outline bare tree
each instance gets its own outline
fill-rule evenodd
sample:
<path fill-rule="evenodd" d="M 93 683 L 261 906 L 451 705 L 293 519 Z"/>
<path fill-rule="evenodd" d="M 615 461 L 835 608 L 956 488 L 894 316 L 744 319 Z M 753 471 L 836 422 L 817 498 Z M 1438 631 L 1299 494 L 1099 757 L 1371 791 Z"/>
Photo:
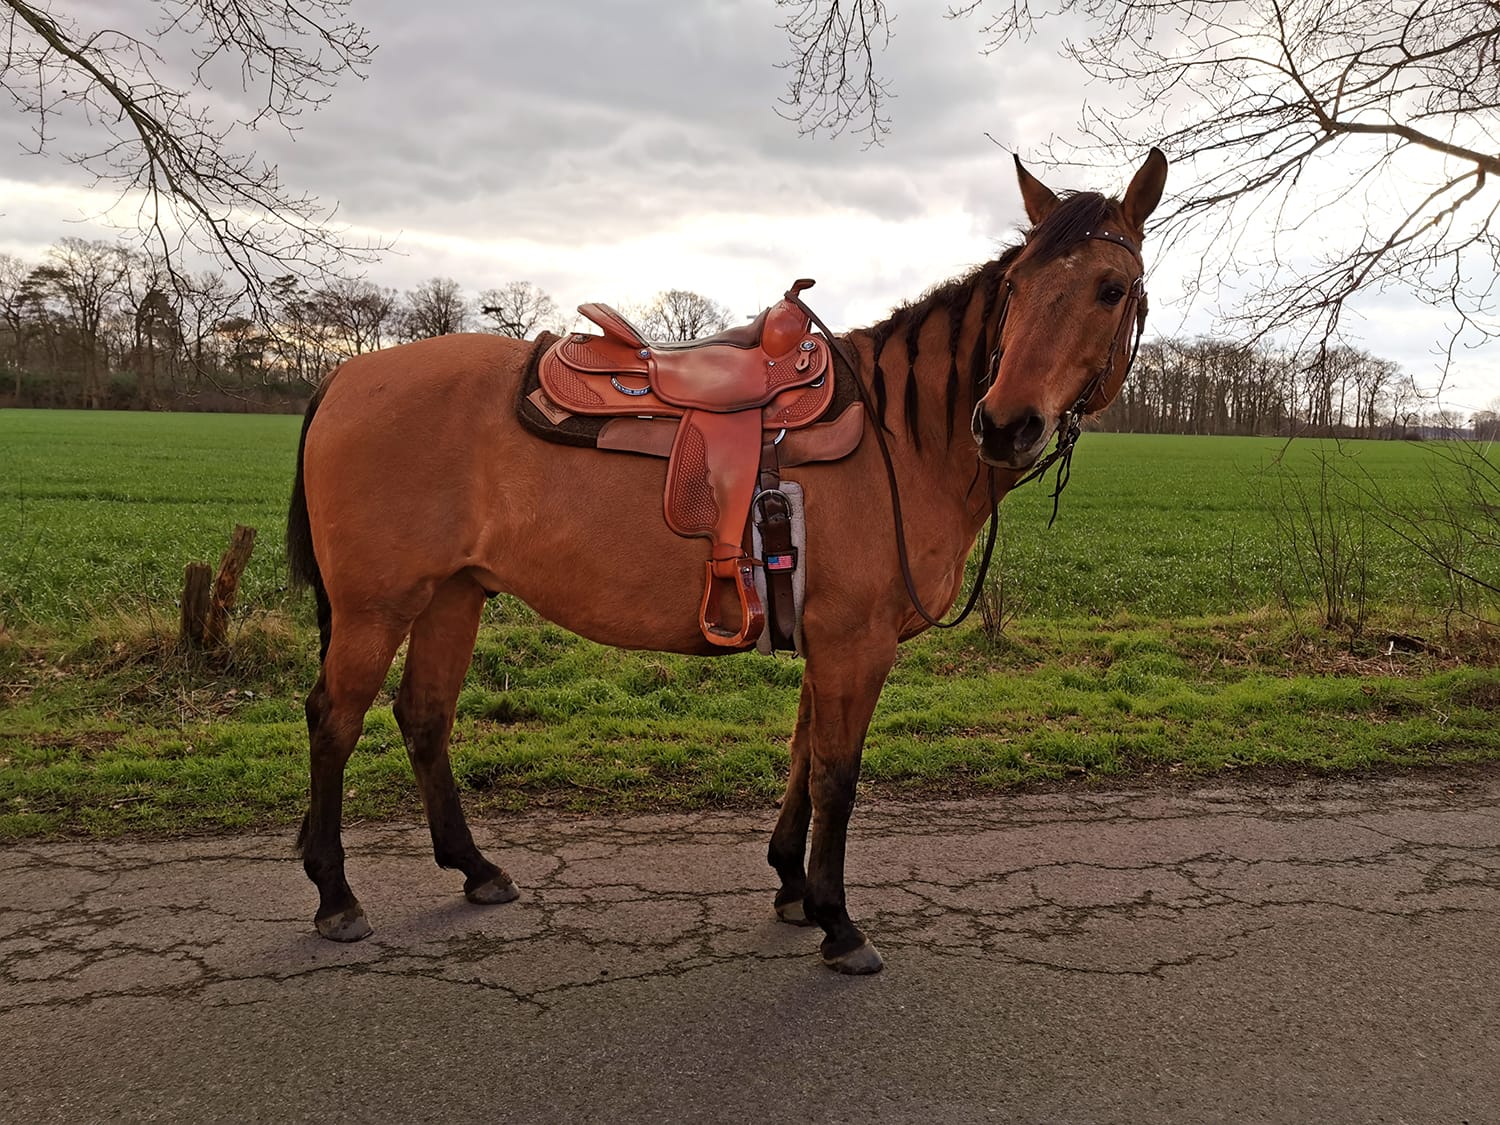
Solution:
<path fill-rule="evenodd" d="M 284 186 L 276 167 L 235 149 L 252 129 L 298 129 L 302 115 L 326 101 L 337 78 L 362 74 L 374 51 L 363 28 L 347 19 L 348 0 L 159 0 L 138 31 L 87 23 L 30 0 L 0 0 L 0 88 L 33 124 L 33 153 L 54 153 L 62 126 L 76 125 L 98 139 L 87 147 L 58 154 L 136 206 L 135 226 L 177 277 L 181 254 L 188 248 L 217 255 L 255 294 L 272 275 L 332 268 L 347 257 L 371 254 L 377 247 L 350 240 L 332 224 L 332 212 L 315 198 Z M 204 93 L 211 83 L 237 75 L 246 94 L 244 115 L 226 121 L 213 115 L 230 101 Z M 169 59 L 189 59 L 185 67 L 171 66 Z M 94 8 L 88 16 L 101 19 L 104 9 Z"/>
<path fill-rule="evenodd" d="M 287 274 L 272 280 L 266 289 L 266 298 L 260 305 L 266 339 L 261 348 L 275 353 L 287 378 L 316 383 L 334 363 L 322 310 L 315 296 L 297 275 Z M 252 330 L 259 326 L 254 324 L 244 331 L 234 333 L 236 350 L 244 359 L 249 359 L 255 343 Z M 244 377 L 252 368 L 264 372 L 264 365 L 240 363 L 237 367 L 243 385 Z"/>
<path fill-rule="evenodd" d="M 342 357 L 347 358 L 382 347 L 385 335 L 394 325 L 397 307 L 397 296 L 394 289 L 381 287 L 367 280 L 335 279 L 319 289 L 313 296 L 323 321 L 331 330 L 329 340 L 331 348 Z"/>
<path fill-rule="evenodd" d="M 454 279 L 434 277 L 421 284 L 415 289 L 407 291 L 400 318 L 400 336 L 409 341 L 460 332 L 466 328 L 469 318 L 469 306 L 459 284 Z"/>
<path fill-rule="evenodd" d="M 234 314 L 239 298 L 221 271 L 205 271 L 186 279 L 186 284 L 178 287 L 179 317 L 190 367 L 192 385 L 195 390 L 219 368 L 221 334 L 218 328 Z"/>
<path fill-rule="evenodd" d="M 143 255 L 129 255 L 129 266 L 123 285 L 122 319 L 129 330 L 130 341 L 127 348 L 136 381 L 136 396 L 139 404 L 149 409 L 159 406 L 159 376 L 165 375 L 170 389 L 175 392 L 182 339 L 179 311 L 168 272 L 162 263 Z"/>
<path fill-rule="evenodd" d="M 107 356 L 101 354 L 101 326 L 124 287 L 129 269 L 128 255 L 118 244 L 67 237 L 48 250 L 48 264 L 35 272 L 34 276 L 41 277 L 57 292 L 68 311 L 71 326 L 75 334 L 82 376 L 81 403 L 88 408 L 106 407 L 102 377 L 108 366 Z"/>
<path fill-rule="evenodd" d="M 1083 143 L 1054 150 L 1059 157 L 1114 160 L 1121 149 L 1155 144 L 1172 154 L 1178 195 L 1156 219 L 1164 242 L 1191 230 L 1211 249 L 1200 258 L 1197 287 L 1214 290 L 1222 276 L 1248 281 L 1230 318 L 1244 336 L 1272 336 L 1320 348 L 1337 333 L 1348 301 L 1358 293 L 1396 288 L 1450 309 L 1445 355 L 1460 343 L 1500 338 L 1500 56 L 1500 17 L 1492 0 L 1051 0 L 969 0 L 949 14 L 980 14 L 990 50 L 1026 41 L 1048 17 L 1064 16 L 1087 30 L 1064 50 L 1089 76 L 1124 92 L 1095 98 L 1083 118 Z M 846 98 L 857 96 L 866 59 L 880 45 L 869 36 L 840 39 L 823 34 L 817 22 L 788 26 L 794 44 L 831 58 Z M 841 26 L 888 20 L 881 0 L 818 0 L 814 7 L 841 9 Z"/>
<path fill-rule="evenodd" d="M 666 341 L 685 341 L 695 339 L 721 331 L 728 327 L 732 315 L 726 307 L 696 292 L 678 289 L 662 291 L 638 313 L 641 322 L 640 326 L 648 338 Z"/>
<path fill-rule="evenodd" d="M 529 281 L 512 281 L 500 287 L 485 290 L 480 293 L 477 301 L 481 314 L 488 320 L 484 330 L 525 340 L 540 330 L 563 330 L 559 308 L 549 295 Z"/>
<path fill-rule="evenodd" d="M 26 360 L 27 329 L 26 306 L 27 302 L 26 285 L 32 267 L 12 255 L 0 252 L 0 322 L 9 336 L 7 343 L 8 364 L 11 366 L 14 384 L 13 391 L 15 404 L 20 405 L 24 367 Z"/>

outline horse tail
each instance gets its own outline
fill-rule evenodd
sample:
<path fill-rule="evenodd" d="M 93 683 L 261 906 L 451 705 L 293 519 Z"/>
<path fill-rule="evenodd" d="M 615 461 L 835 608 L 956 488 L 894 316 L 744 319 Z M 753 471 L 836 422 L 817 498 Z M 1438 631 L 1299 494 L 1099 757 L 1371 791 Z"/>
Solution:
<path fill-rule="evenodd" d="M 310 587 L 315 594 L 320 635 L 320 662 L 326 657 L 331 633 L 331 608 L 322 579 L 313 544 L 304 483 L 304 452 L 308 431 L 330 380 L 326 378 L 311 397 L 305 412 L 299 440 L 295 475 L 289 510 L 286 536 L 287 556 L 292 588 Z"/>

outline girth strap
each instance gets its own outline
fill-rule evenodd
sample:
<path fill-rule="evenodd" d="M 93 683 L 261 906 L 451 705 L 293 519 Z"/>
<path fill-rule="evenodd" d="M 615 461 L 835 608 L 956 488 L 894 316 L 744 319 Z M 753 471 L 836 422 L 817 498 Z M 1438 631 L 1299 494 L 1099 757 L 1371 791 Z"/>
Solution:
<path fill-rule="evenodd" d="M 780 487 L 781 479 L 777 441 L 768 435 L 762 445 L 758 489 L 753 508 L 753 516 L 760 532 L 767 594 L 770 603 L 767 618 L 772 650 L 795 650 L 796 610 L 794 574 L 800 563 L 793 541 L 791 502 Z"/>

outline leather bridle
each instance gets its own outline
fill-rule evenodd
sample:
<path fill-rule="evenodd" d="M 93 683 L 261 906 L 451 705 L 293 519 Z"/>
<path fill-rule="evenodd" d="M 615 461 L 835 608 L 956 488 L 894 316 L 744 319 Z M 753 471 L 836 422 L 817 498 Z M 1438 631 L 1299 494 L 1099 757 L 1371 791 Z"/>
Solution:
<path fill-rule="evenodd" d="M 1056 519 L 1061 493 L 1070 478 L 1072 453 L 1081 434 L 1083 417 L 1106 406 L 1103 402 L 1090 409 L 1093 399 L 1111 378 L 1117 357 L 1134 329 L 1129 355 L 1119 382 L 1123 384 L 1136 358 L 1146 316 L 1144 264 L 1139 245 L 1124 235 L 1110 231 L 1086 231 L 1080 240 L 1110 241 L 1131 251 L 1142 271 L 1128 288 L 1121 319 L 1104 366 L 1091 379 L 1059 422 L 1057 446 L 1016 482 L 1017 486 L 1038 478 L 1055 463 L 1061 462 L 1053 495 L 1054 507 L 1049 528 Z M 983 556 L 968 598 L 958 616 L 944 623 L 924 607 L 912 578 L 897 480 L 883 424 L 859 376 L 858 365 L 841 338 L 837 337 L 794 290 L 787 293 L 786 298 L 802 310 L 824 335 L 848 369 L 860 399 L 871 421 L 887 474 L 892 502 L 898 557 L 908 596 L 918 615 L 931 627 L 945 629 L 957 627 L 970 615 L 983 588 L 997 535 L 999 498 L 993 466 L 989 474 L 990 517 Z M 996 379 L 1003 350 L 1003 331 L 1013 286 L 1007 276 L 996 328 L 996 342 L 983 385 L 978 388 L 981 399 Z"/>

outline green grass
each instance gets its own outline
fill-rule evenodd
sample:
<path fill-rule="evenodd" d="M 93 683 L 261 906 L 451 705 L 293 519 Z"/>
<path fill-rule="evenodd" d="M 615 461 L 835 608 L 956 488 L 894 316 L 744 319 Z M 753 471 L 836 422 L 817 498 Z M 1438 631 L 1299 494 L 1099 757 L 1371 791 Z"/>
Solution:
<path fill-rule="evenodd" d="M 0 621 L 75 626 L 111 609 L 171 606 L 181 589 L 183 566 L 194 559 L 216 562 L 236 522 L 256 527 L 260 533 L 241 595 L 248 606 L 276 602 L 285 586 L 284 528 L 301 419 L 290 416 L 7 410 L 0 413 Z"/>
<path fill-rule="evenodd" d="M 1379 625 L 1443 636 L 1433 617 L 1442 585 L 1414 553 L 1370 531 L 1375 620 L 1359 638 L 1319 631 L 1314 615 L 1268 610 L 1285 575 L 1266 498 L 1281 471 L 1316 480 L 1318 443 L 1087 434 L 1056 527 L 1046 529 L 1051 499 L 1036 485 L 1006 499 L 1006 595 L 1023 610 L 997 645 L 972 627 L 905 646 L 871 726 L 861 783 L 884 792 L 991 791 L 1019 784 L 1205 774 L 1244 768 L 1321 772 L 1500 760 L 1500 677 L 1491 639 L 1458 637 L 1459 652 L 1381 656 Z M 316 645 L 306 601 L 287 601 L 281 529 L 295 455 L 296 417 L 0 412 L 0 837 L 182 831 L 295 822 L 306 796 L 306 752 L 300 699 L 315 675 Z M 485 810 L 540 804 L 613 808 L 769 802 L 782 789 L 801 662 L 745 656 L 708 660 L 605 650 L 538 621 L 525 609 L 500 598 L 490 606 L 460 704 L 452 756 L 470 806 Z M 216 559 L 236 521 L 260 528 L 229 660 L 214 665 L 183 659 L 171 647 L 183 564 Z M 404 750 L 388 708 L 399 660 L 346 775 L 349 818 L 420 814 Z M 1342 452 L 1415 507 L 1430 503 L 1430 450 L 1402 444 L 1343 443 Z"/>
<path fill-rule="evenodd" d="M 1026 783 L 1198 775 L 1243 768 L 1320 772 L 1500 761 L 1500 674 L 1492 657 L 1469 665 L 1432 655 L 1382 657 L 1260 617 L 1173 622 L 1041 623 L 1020 626 L 997 647 L 975 631 L 925 636 L 907 646 L 886 687 L 866 744 L 862 785 L 885 792 L 992 791 Z M 134 637 L 93 641 L 67 660 L 38 660 L 14 645 L 0 651 L 0 681 L 23 685 L 0 718 L 0 836 L 195 830 L 295 822 L 305 801 L 306 767 L 300 692 L 314 670 L 310 636 L 274 620 L 246 629 L 228 666 L 189 664 Z M 459 708 L 453 747 L 454 770 L 472 808 L 491 811 L 539 804 L 610 808 L 767 803 L 785 784 L 786 740 L 793 722 L 801 662 L 744 655 L 710 660 L 604 649 L 548 625 L 499 624 L 485 628 Z M 388 703 L 401 671 L 397 662 L 346 775 L 346 812 L 351 819 L 419 814 L 409 767 Z"/>
<path fill-rule="evenodd" d="M 260 534 L 241 597 L 248 608 L 280 606 L 285 588 L 284 525 L 300 419 L 289 416 L 9 411 L 0 413 L 0 620 L 72 628 L 108 610 L 170 606 L 180 588 L 182 568 L 191 559 L 216 560 L 235 522 L 256 526 Z M 1127 612 L 1142 617 L 1239 613 L 1274 600 L 1283 556 L 1268 506 L 1283 470 L 1311 481 L 1319 454 L 1335 451 L 1334 443 L 1090 433 L 1082 440 L 1057 524 L 1048 530 L 1051 490 L 1035 483 L 1005 499 L 1006 570 L 1012 594 L 1027 615 L 1060 618 Z M 1444 466 L 1427 446 L 1387 442 L 1342 442 L 1336 447 L 1343 466 L 1368 473 L 1389 494 L 1419 508 L 1430 501 L 1432 469 Z M 1372 600 L 1392 604 L 1441 605 L 1443 582 L 1414 552 L 1377 526 L 1369 527 Z M 875 479 L 870 488 L 883 505 L 883 482 Z"/>
<path fill-rule="evenodd" d="M 1452 466 L 1440 457 L 1441 447 L 1398 442 L 1305 440 L 1125 434 L 1085 434 L 1074 460 L 1074 475 L 1062 498 L 1060 516 L 1050 531 L 1051 489 L 1034 484 L 1006 498 L 1002 506 L 1007 528 L 1008 570 L 1025 613 L 1059 617 L 1127 612 L 1146 617 L 1235 613 L 1272 602 L 1289 560 L 1272 516 L 1284 473 L 1310 491 L 1317 488 L 1320 458 L 1328 458 L 1345 477 L 1375 482 L 1390 501 L 1415 510 L 1431 506 L 1435 474 L 1451 474 Z M 1375 603 L 1436 606 L 1446 595 L 1443 578 L 1412 549 L 1371 519 L 1367 524 L 1370 598 Z M 1350 487 L 1336 486 L 1346 500 Z"/>

